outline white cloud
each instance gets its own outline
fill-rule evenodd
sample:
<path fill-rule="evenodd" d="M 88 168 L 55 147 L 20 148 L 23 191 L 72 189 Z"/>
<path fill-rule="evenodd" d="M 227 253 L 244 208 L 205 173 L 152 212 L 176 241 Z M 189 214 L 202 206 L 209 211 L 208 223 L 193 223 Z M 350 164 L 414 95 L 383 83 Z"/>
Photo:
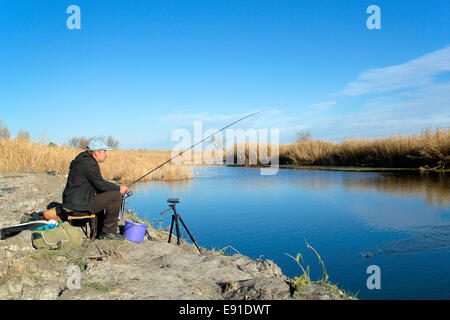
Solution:
<path fill-rule="evenodd" d="M 310 130 L 314 138 L 319 138 L 339 141 L 345 138 L 366 137 L 370 138 L 398 134 L 417 133 L 428 127 L 445 126 L 450 125 L 450 80 L 434 81 L 439 74 L 450 71 L 450 45 L 440 50 L 435 51 L 398 65 L 367 70 L 359 75 L 355 81 L 348 84 L 340 93 L 341 100 L 335 95 L 331 98 L 322 102 L 306 105 L 285 111 L 275 111 L 264 113 L 247 119 L 233 127 L 246 129 L 271 128 L 280 128 L 281 143 L 293 141 L 296 132 L 300 130 Z M 247 113 L 221 114 L 213 114 L 208 112 L 194 113 L 176 113 L 168 115 L 161 120 L 169 127 L 184 127 L 191 128 L 194 121 L 203 121 L 205 127 L 211 127 L 220 128 L 252 112 Z"/>
<path fill-rule="evenodd" d="M 287 126 L 283 129 L 284 136 L 293 136 L 304 124 L 306 130 L 311 131 L 313 138 L 326 139 L 340 141 L 345 138 L 356 138 L 363 137 L 372 138 L 392 135 L 417 133 L 426 128 L 445 127 L 450 125 L 450 81 L 433 82 L 421 87 L 391 93 L 379 94 L 368 99 L 363 97 L 347 99 L 345 104 L 336 103 L 339 112 L 326 113 L 311 111 L 303 112 L 303 118 L 291 123 L 291 127 Z"/>
<path fill-rule="evenodd" d="M 312 104 L 307 107 L 312 108 L 319 111 L 325 111 L 329 109 L 332 106 L 336 104 L 336 101 L 327 101 L 329 102 L 324 102 L 316 104 Z"/>
<path fill-rule="evenodd" d="M 367 70 L 359 75 L 355 81 L 348 84 L 339 94 L 356 97 L 346 99 L 345 104 L 337 103 L 341 112 L 337 114 L 323 115 L 319 113 L 309 121 L 313 129 L 313 134 L 338 140 L 347 137 L 372 137 L 406 133 L 416 133 L 426 128 L 439 126 L 444 127 L 450 125 L 450 82 L 446 80 L 436 81 L 438 75 L 450 71 L 450 45 L 444 48 L 427 54 L 399 65 Z M 315 106 L 320 108 L 322 104 Z"/>
<path fill-rule="evenodd" d="M 349 83 L 341 93 L 345 95 L 356 96 L 371 93 L 383 93 L 399 89 L 412 88 L 422 86 L 430 83 L 436 75 L 442 72 L 450 71 L 450 45 L 444 48 L 427 54 L 402 64 L 388 67 L 371 69 L 366 71 L 359 75 L 356 81 Z"/>

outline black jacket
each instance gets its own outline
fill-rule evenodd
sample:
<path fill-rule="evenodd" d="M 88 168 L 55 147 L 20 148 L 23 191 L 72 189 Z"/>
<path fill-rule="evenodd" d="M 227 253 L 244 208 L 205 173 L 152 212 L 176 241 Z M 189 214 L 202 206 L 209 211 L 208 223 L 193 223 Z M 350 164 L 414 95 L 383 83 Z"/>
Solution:
<path fill-rule="evenodd" d="M 101 175 L 99 166 L 96 160 L 87 152 L 81 152 L 71 163 L 67 183 L 62 196 L 63 206 L 65 208 L 80 211 L 88 211 L 92 212 L 94 198 L 96 194 L 108 191 L 120 191 L 120 187 L 103 179 Z"/>

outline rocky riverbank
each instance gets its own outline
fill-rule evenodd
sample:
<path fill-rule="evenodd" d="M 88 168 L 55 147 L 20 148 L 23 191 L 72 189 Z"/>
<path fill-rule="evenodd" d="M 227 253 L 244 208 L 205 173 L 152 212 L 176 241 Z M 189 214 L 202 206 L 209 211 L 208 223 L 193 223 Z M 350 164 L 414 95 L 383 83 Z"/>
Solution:
<path fill-rule="evenodd" d="M 181 246 L 177 246 L 175 241 L 167 244 L 167 231 L 148 228 L 151 238 L 139 243 L 127 241 L 96 240 L 84 239 L 81 248 L 69 250 L 36 250 L 31 246 L 31 231 L 24 231 L 13 237 L 0 241 L 0 299 L 49 299 L 53 300 L 60 299 L 152 299 L 167 300 L 190 299 L 273 299 L 278 300 L 301 299 L 347 299 L 347 296 L 334 286 L 327 283 L 309 283 L 295 289 L 294 280 L 287 278 L 276 264 L 270 260 L 254 259 L 238 254 L 226 255 L 222 251 L 203 249 L 204 253 L 200 255 L 195 246 L 183 241 Z M 35 211 L 44 208 L 52 201 L 59 202 L 66 180 L 65 176 L 31 173 L 0 173 L 0 228 L 18 224 L 23 213 Z M 75 273 L 79 276 L 77 281 L 72 280 Z"/>

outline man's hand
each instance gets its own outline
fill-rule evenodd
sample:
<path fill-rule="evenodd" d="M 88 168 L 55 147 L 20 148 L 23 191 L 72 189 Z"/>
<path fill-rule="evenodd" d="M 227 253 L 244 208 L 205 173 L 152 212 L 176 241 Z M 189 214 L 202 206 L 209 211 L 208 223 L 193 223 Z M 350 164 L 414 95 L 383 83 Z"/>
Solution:
<path fill-rule="evenodd" d="M 120 193 L 123 194 L 127 192 L 128 192 L 128 187 L 124 185 L 120 185 Z"/>

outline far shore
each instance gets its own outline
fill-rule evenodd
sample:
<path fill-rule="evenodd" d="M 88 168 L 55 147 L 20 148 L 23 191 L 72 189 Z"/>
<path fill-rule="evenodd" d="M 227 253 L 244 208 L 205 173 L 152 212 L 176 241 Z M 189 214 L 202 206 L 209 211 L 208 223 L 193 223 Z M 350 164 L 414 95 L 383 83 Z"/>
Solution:
<path fill-rule="evenodd" d="M 343 166 L 329 166 L 309 165 L 311 166 L 303 165 L 304 166 L 289 165 L 288 164 L 275 166 L 274 168 L 296 170 L 324 171 L 337 171 L 360 172 L 441 172 L 445 173 L 450 172 L 450 169 L 441 169 L 425 167 L 413 168 L 375 167 L 365 167 Z M 270 168 L 270 165 L 260 165 L 230 164 L 222 163 L 204 164 L 186 163 L 185 166 L 190 166 L 195 167 L 199 166 L 212 167 L 235 167 L 256 168 L 254 169 L 263 168 Z"/>
<path fill-rule="evenodd" d="M 278 157 L 276 163 L 272 162 L 272 167 L 283 169 L 373 172 L 395 171 L 400 172 L 450 172 L 450 128 L 438 128 L 434 130 L 428 129 L 418 134 L 393 136 L 373 139 L 350 139 L 339 143 L 322 140 L 301 139 L 293 143 L 280 145 L 256 143 L 241 143 L 213 155 L 211 151 L 185 152 L 183 156 L 173 160 L 146 177 L 141 181 L 171 181 L 195 178 L 189 165 L 228 165 L 225 159 L 233 159 L 233 166 L 264 167 L 273 153 Z M 32 172 L 42 173 L 55 172 L 62 175 L 68 174 L 70 162 L 83 150 L 64 146 L 34 142 L 28 138 L 18 137 L 13 139 L 0 139 L 0 172 Z M 132 181 L 146 174 L 159 165 L 172 158 L 176 152 L 169 150 L 109 150 L 107 160 L 100 165 L 102 174 L 107 180 L 122 181 Z M 213 159 L 219 160 L 222 164 L 208 163 Z M 197 157 L 203 162 L 199 164 L 192 162 Z"/>

